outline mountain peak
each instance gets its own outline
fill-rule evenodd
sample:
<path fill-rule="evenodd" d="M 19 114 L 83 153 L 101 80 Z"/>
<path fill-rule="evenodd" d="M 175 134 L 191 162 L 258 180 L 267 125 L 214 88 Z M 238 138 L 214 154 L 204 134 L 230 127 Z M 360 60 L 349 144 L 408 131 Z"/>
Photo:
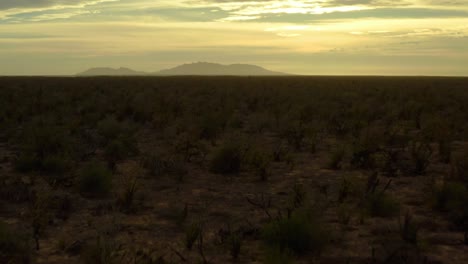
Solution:
<path fill-rule="evenodd" d="M 108 67 L 95 67 L 97 68 L 92 68 L 85 71 L 77 74 L 79 76 L 126 76 L 141 75 L 145 75 L 145 73 L 136 71 L 133 70 L 125 67 L 121 67 L 116 69 Z"/>
<path fill-rule="evenodd" d="M 213 76 L 273 76 L 288 75 L 284 73 L 271 71 L 259 66 L 247 64 L 236 64 L 226 65 L 208 62 L 195 62 L 193 63 L 183 64 L 170 69 L 162 70 L 158 72 L 152 73 L 139 72 L 128 68 L 122 67 L 115 69 L 106 67 L 92 68 L 86 71 L 79 73 L 78 76 L 124 76 L 147 75 L 172 76 L 190 75 Z"/>
<path fill-rule="evenodd" d="M 197 62 L 195 63 L 185 64 L 169 69 L 160 71 L 156 74 L 161 75 L 218 75 L 257 76 L 264 76 L 283 75 L 287 75 L 279 72 L 270 71 L 266 69 L 259 66 L 246 64 L 238 64 L 224 65 L 215 63 L 205 62 Z"/>

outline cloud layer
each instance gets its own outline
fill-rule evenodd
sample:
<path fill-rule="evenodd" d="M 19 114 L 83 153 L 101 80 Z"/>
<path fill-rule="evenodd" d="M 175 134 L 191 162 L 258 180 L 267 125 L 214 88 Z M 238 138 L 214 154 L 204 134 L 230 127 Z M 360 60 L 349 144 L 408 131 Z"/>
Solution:
<path fill-rule="evenodd" d="M 11 61 L 8 65 L 0 63 L 0 74 L 70 74 L 93 66 L 126 66 L 141 70 L 152 71 L 191 61 L 210 61 L 228 63 L 237 62 L 259 64 L 275 70 L 306 74 L 413 74 L 436 75 L 468 75 L 468 66 L 465 62 L 468 58 L 468 2 L 453 0 L 307 0 L 303 1 L 293 0 L 284 1 L 272 0 L 157 0 L 1 0 L 0 5 L 0 58 Z"/>

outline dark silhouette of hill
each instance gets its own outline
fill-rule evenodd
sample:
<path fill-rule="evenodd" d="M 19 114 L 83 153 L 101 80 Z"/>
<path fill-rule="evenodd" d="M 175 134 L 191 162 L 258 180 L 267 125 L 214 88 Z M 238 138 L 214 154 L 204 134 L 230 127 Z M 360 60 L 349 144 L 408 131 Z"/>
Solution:
<path fill-rule="evenodd" d="M 251 76 L 266 76 L 283 75 L 287 75 L 284 73 L 271 71 L 261 67 L 255 65 L 243 64 L 239 64 L 225 65 L 213 63 L 201 62 L 197 62 L 199 63 L 186 64 L 178 66 L 174 68 L 160 71 L 154 74 L 159 75 L 224 75 Z"/>
<path fill-rule="evenodd" d="M 122 67 L 117 69 L 105 67 L 100 67 L 96 68 L 92 68 L 85 71 L 77 74 L 79 76 L 130 76 L 141 75 L 145 75 L 148 73 L 135 71 L 131 69 Z"/>
<path fill-rule="evenodd" d="M 274 76 L 289 75 L 284 73 L 271 71 L 256 65 L 240 64 L 224 65 L 220 64 L 203 62 L 196 62 L 198 63 L 185 64 L 172 68 L 152 73 L 140 72 L 125 68 L 114 69 L 112 68 L 93 68 L 78 74 L 78 76 L 127 76 L 144 75 L 167 76 L 195 75 L 218 76 Z"/>

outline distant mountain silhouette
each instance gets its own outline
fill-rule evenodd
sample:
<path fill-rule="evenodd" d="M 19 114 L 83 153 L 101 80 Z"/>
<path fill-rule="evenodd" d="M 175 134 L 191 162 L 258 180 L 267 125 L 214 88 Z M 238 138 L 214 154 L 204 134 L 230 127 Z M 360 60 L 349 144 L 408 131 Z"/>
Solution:
<path fill-rule="evenodd" d="M 224 65 L 220 64 L 203 62 L 197 62 L 199 63 L 184 64 L 173 68 L 151 73 L 140 72 L 125 68 L 114 69 L 112 68 L 93 68 L 78 74 L 78 76 L 126 76 L 145 75 L 168 76 L 194 75 L 219 76 L 223 75 L 238 76 L 274 76 L 287 75 L 287 74 L 279 72 L 270 71 L 264 68 L 255 65 L 241 64 Z"/>
<path fill-rule="evenodd" d="M 283 75 L 287 75 L 279 72 L 270 71 L 256 65 L 240 64 L 225 65 L 213 63 L 201 62 L 197 62 L 199 63 L 186 64 L 178 66 L 174 68 L 160 71 L 154 74 L 159 75 L 224 75 L 251 76 L 264 76 Z"/>
<path fill-rule="evenodd" d="M 104 67 L 101 67 L 97 68 L 92 68 L 83 72 L 76 74 L 79 76 L 128 76 L 141 75 L 145 75 L 148 73 L 135 71 L 131 69 L 122 67 L 117 69 Z"/>

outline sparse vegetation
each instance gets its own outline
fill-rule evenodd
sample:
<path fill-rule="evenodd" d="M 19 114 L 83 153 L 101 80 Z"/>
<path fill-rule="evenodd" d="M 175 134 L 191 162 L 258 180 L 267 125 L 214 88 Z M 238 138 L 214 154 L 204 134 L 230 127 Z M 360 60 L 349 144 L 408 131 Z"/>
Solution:
<path fill-rule="evenodd" d="M 345 149 L 342 147 L 338 147 L 330 153 L 330 155 L 329 160 L 327 164 L 327 168 L 335 170 L 339 170 L 341 168 L 343 159 L 344 159 L 345 155 Z"/>
<path fill-rule="evenodd" d="M 467 149 L 468 135 L 467 80 L 462 78 L 344 77 L 296 77 L 220 77 L 16 78 L 0 78 L 0 219 L 6 223 L 0 226 L 0 262 L 15 263 L 55 262 L 114 263 L 211 263 L 234 261 L 275 263 L 312 262 L 337 263 L 454 263 L 468 257 L 464 245 L 468 239 L 468 160 Z M 235 223 L 238 229 L 221 232 L 225 223 Z M 370 246 L 370 252 L 360 250 Z"/>
<path fill-rule="evenodd" d="M 282 218 L 274 221 L 265 226 L 262 232 L 263 238 L 267 247 L 271 250 L 279 249 L 282 252 L 291 252 L 298 255 L 302 255 L 308 252 L 319 253 L 325 247 L 328 242 L 328 232 L 322 223 L 312 215 L 301 212 L 291 214 L 291 218 Z"/>
<path fill-rule="evenodd" d="M 83 169 L 80 172 L 79 184 L 79 188 L 80 192 L 86 195 L 97 196 L 105 196 L 110 192 L 112 183 L 112 173 L 103 164 L 96 162 L 92 162 L 85 165 Z"/>
<path fill-rule="evenodd" d="M 20 234 L 10 229 L 7 225 L 0 221 L 0 259 L 6 263 L 12 263 L 27 264 L 31 263 L 31 257 L 30 246 L 27 239 Z"/>
<path fill-rule="evenodd" d="M 234 143 L 230 143 L 223 146 L 215 152 L 214 156 L 211 162 L 210 168 L 213 173 L 222 174 L 235 174 L 240 172 L 242 158 L 241 155 L 241 151 L 239 147 L 234 145 Z"/>
<path fill-rule="evenodd" d="M 110 238 L 103 236 L 99 236 L 92 242 L 88 244 L 84 251 L 83 256 L 83 262 L 86 264 L 110 264 L 117 263 L 118 258 L 116 254 L 117 254 L 117 249 L 115 243 Z"/>
<path fill-rule="evenodd" d="M 193 246 L 201 234 L 202 230 L 201 224 L 197 222 L 193 222 L 185 228 L 185 247 L 189 250 L 191 250 Z"/>

